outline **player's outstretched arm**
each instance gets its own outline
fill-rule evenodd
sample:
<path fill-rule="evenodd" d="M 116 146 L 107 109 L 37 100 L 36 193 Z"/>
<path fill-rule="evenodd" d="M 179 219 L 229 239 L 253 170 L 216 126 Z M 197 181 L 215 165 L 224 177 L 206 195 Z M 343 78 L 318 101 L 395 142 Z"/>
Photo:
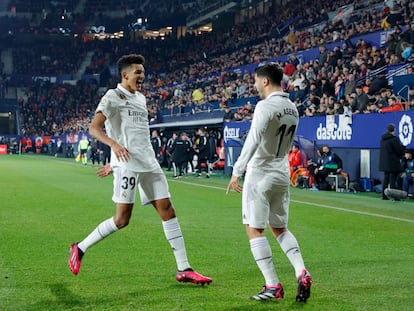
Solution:
<path fill-rule="evenodd" d="M 110 166 L 110 164 L 106 164 L 106 165 L 98 167 L 96 174 L 98 177 L 102 178 L 107 176 L 111 174 L 112 174 L 112 170 Z"/>

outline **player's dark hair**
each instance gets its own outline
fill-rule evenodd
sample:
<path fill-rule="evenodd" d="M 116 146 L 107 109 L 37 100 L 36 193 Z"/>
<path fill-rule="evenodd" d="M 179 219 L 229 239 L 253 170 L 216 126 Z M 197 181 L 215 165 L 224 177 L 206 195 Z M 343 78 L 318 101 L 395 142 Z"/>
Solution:
<path fill-rule="evenodd" d="M 260 66 L 256 68 L 255 72 L 258 77 L 265 77 L 269 79 L 269 80 L 272 84 L 280 86 L 283 78 L 283 72 L 282 68 L 278 65 L 274 63 L 268 63 L 270 64 L 265 64 Z"/>
<path fill-rule="evenodd" d="M 142 64 L 142 66 L 145 62 L 145 58 L 141 55 L 135 54 L 128 54 L 130 55 L 125 55 L 120 58 L 117 62 L 118 71 L 121 76 L 122 74 L 123 69 L 124 70 L 133 64 Z"/>

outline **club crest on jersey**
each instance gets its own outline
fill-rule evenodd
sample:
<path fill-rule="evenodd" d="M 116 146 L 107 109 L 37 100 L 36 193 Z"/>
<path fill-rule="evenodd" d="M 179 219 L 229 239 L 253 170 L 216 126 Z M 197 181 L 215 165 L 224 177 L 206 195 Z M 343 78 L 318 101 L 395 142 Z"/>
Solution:
<path fill-rule="evenodd" d="M 120 93 L 119 92 L 119 96 L 121 100 L 125 100 L 126 98 L 126 96 L 124 94 Z"/>

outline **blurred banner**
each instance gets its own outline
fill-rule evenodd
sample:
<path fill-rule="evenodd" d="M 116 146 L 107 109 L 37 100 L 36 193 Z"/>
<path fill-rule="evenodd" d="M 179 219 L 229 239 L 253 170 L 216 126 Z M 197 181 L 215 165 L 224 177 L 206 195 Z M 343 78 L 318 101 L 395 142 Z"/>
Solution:
<path fill-rule="evenodd" d="M 382 114 L 358 114 L 350 116 L 342 115 L 333 115 L 322 117 L 308 117 L 300 119 L 297 132 L 297 136 L 301 137 L 318 145 L 326 144 L 332 147 L 341 148 L 355 148 L 378 149 L 382 135 L 386 130 L 387 124 L 392 123 L 396 125 L 396 134 L 399 138 L 402 144 L 410 148 L 414 148 L 413 137 L 413 129 L 414 111 L 410 110 L 406 111 Z M 250 122 L 230 122 L 223 125 L 223 136 L 226 147 L 241 147 L 250 127 Z"/>

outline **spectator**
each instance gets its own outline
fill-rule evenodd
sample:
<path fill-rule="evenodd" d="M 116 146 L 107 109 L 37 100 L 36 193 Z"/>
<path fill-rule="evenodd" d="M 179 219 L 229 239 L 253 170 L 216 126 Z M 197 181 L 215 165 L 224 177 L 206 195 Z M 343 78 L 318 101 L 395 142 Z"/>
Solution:
<path fill-rule="evenodd" d="M 352 103 L 352 109 L 354 114 L 359 113 L 364 113 L 368 112 L 367 107 L 369 103 L 369 98 L 367 94 L 363 91 L 363 86 L 359 83 L 356 87 L 355 92 L 356 90 L 356 95 Z"/>
<path fill-rule="evenodd" d="M 325 103 L 321 103 L 319 106 L 319 107 L 315 113 L 314 112 L 314 116 L 325 116 L 329 114 L 328 105 Z"/>
<path fill-rule="evenodd" d="M 204 96 L 204 95 L 201 88 L 199 88 L 195 89 L 192 93 L 192 99 L 194 103 L 199 103 L 203 100 Z"/>
<path fill-rule="evenodd" d="M 297 170 L 299 168 L 303 166 L 303 163 L 302 154 L 300 150 L 299 145 L 295 144 L 293 144 L 288 154 L 288 158 L 290 169 L 290 174 L 292 177 L 293 172 Z"/>
<path fill-rule="evenodd" d="M 388 92 L 386 88 L 382 88 L 375 96 L 376 101 L 375 102 L 375 103 L 379 110 L 380 109 L 381 109 L 388 106 Z"/>
<path fill-rule="evenodd" d="M 379 170 L 384 172 L 384 176 L 382 186 L 382 200 L 388 200 L 388 198 L 383 191 L 388 187 L 392 189 L 398 189 L 397 182 L 398 175 L 401 171 L 401 165 L 400 160 L 403 154 L 403 147 L 398 139 L 395 135 L 395 124 L 388 124 L 386 133 L 383 134 L 381 138 L 380 145 L 379 166 Z"/>
<path fill-rule="evenodd" d="M 394 34 L 388 34 L 386 41 L 387 43 L 387 49 L 388 55 L 391 55 L 396 53 L 397 43 L 398 45 L 398 40 Z"/>
<path fill-rule="evenodd" d="M 329 146 L 323 145 L 320 151 L 321 156 L 318 162 L 319 166 L 311 168 L 309 173 L 314 177 L 315 185 L 319 190 L 330 190 L 331 188 L 329 184 L 326 180 L 329 174 L 339 174 L 342 170 L 342 161 L 340 157 L 332 151 Z"/>
<path fill-rule="evenodd" d="M 383 74 L 378 74 L 372 81 L 369 87 L 369 89 L 367 93 L 369 96 L 373 96 L 374 95 L 379 91 L 384 88 L 388 88 L 388 82 L 386 76 Z"/>
<path fill-rule="evenodd" d="M 334 113 L 332 114 L 339 115 L 344 114 L 345 96 L 343 96 L 338 100 L 333 99 L 334 101 L 334 107 L 332 112 Z"/>
<path fill-rule="evenodd" d="M 381 113 L 393 112 L 397 112 L 403 110 L 403 107 L 401 102 L 397 101 L 397 97 L 393 96 L 388 99 L 388 106 L 378 110 Z"/>
<path fill-rule="evenodd" d="M 234 112 L 231 111 L 230 107 L 226 106 L 228 107 L 225 107 L 225 112 L 223 117 L 223 121 L 226 122 L 230 122 L 234 120 Z"/>
<path fill-rule="evenodd" d="M 410 23 L 407 24 L 406 27 L 405 31 L 401 34 L 402 39 L 408 43 L 412 45 L 414 44 L 414 24 L 410 22 Z"/>
<path fill-rule="evenodd" d="M 414 177 L 414 167 L 413 150 L 411 149 L 406 149 L 402 161 L 402 167 L 403 171 L 402 178 L 402 186 L 403 191 L 407 192 L 408 196 L 411 197 L 414 195 L 409 191 L 410 185 L 413 185 Z"/>
<path fill-rule="evenodd" d="M 328 81 L 327 77 L 323 76 L 321 79 L 321 82 L 319 88 L 323 96 L 323 94 L 326 94 L 328 96 L 333 96 L 334 94 L 334 87 L 332 86 L 330 81 Z"/>
<path fill-rule="evenodd" d="M 253 109 L 252 105 L 249 100 L 242 108 L 238 110 L 238 114 L 244 119 L 242 120 L 251 120 L 253 116 Z"/>
<path fill-rule="evenodd" d="M 327 61 L 328 53 L 328 51 L 325 45 L 321 45 L 319 48 L 320 53 L 318 57 L 319 64 L 322 65 Z"/>

